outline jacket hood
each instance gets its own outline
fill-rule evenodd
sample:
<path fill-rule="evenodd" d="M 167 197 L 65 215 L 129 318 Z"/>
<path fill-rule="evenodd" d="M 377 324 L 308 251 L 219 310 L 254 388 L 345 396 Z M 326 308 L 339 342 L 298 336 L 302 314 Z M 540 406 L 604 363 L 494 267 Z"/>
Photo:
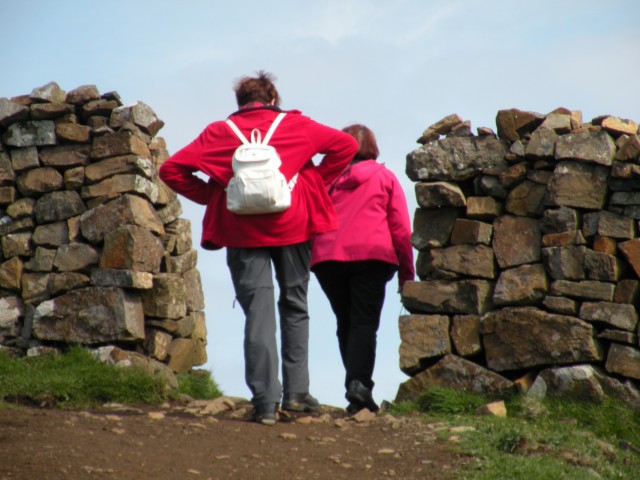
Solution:
<path fill-rule="evenodd" d="M 340 177 L 336 180 L 334 188 L 342 190 L 351 190 L 355 189 L 375 176 L 385 168 L 383 164 L 378 163 L 377 161 L 372 159 L 358 162 L 349 166 Z"/>

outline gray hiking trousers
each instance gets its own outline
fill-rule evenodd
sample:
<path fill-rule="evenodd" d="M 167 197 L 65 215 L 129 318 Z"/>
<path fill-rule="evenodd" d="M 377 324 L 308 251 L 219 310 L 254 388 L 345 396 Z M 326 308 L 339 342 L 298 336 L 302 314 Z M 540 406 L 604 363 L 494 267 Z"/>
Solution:
<path fill-rule="evenodd" d="M 307 303 L 307 294 L 309 278 L 310 241 L 282 247 L 248 248 L 227 248 L 227 264 L 230 270 L 237 300 L 241 306 L 245 315 L 244 355 L 245 359 L 245 381 L 251 392 L 253 405 L 280 402 L 284 390 L 285 394 L 309 392 L 308 349 L 309 318 Z M 278 306 L 282 363 L 282 385 L 279 380 L 279 360 L 277 346 L 275 304 L 272 264 L 275 269 L 275 275 L 280 291 Z"/>

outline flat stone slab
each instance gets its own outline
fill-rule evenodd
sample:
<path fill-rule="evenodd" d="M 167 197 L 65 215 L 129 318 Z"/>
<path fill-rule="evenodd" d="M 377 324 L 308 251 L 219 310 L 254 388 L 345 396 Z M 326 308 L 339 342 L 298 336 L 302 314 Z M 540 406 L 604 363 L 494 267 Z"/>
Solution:
<path fill-rule="evenodd" d="M 395 401 L 415 401 L 423 393 L 431 387 L 440 386 L 489 395 L 508 392 L 514 388 L 513 382 L 496 373 L 486 369 L 477 364 L 453 355 L 446 355 L 439 362 L 400 385 Z"/>
<path fill-rule="evenodd" d="M 593 361 L 603 359 L 603 353 L 594 339 L 594 330 L 592 325 L 577 318 L 563 315 L 551 314 L 533 307 L 510 307 L 497 311 L 493 311 L 484 316 L 481 329 L 488 367 L 496 371 L 516 370 L 533 367 Z"/>
<path fill-rule="evenodd" d="M 507 152 L 507 142 L 488 136 L 484 137 L 453 137 L 428 143 L 408 154 L 406 165 L 406 173 L 411 180 L 416 181 L 431 180 L 458 181 L 468 179 L 481 172 L 483 169 L 506 165 L 504 157 Z"/>
<path fill-rule="evenodd" d="M 89 287 L 71 291 L 61 296 L 40 303 L 36 309 L 33 321 L 33 333 L 36 339 L 69 343 L 96 344 L 115 341 L 130 342 L 144 340 L 144 316 L 141 299 L 118 288 Z"/>
<path fill-rule="evenodd" d="M 409 281 L 405 283 L 402 293 L 402 301 L 405 307 L 412 313 L 484 313 L 490 308 L 493 289 L 493 282 L 481 280 L 462 280 L 458 281 L 436 280 L 426 280 L 418 282 Z"/>

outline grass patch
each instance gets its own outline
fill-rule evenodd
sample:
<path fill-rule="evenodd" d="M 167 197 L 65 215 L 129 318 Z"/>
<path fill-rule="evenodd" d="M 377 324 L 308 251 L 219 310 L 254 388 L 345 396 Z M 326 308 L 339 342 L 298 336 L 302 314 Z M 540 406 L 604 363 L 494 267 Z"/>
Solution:
<path fill-rule="evenodd" d="M 217 385 L 211 376 L 211 372 L 204 370 L 198 370 L 188 373 L 177 374 L 177 376 L 179 387 L 179 391 L 195 399 L 202 399 L 207 400 L 216 398 L 222 396 L 222 393 Z"/>
<path fill-rule="evenodd" d="M 388 408 L 388 412 L 392 415 L 398 416 L 409 415 L 414 415 L 420 411 L 418 403 L 405 401 L 405 402 L 394 403 L 390 404 Z"/>
<path fill-rule="evenodd" d="M 516 396 L 505 400 L 508 416 L 504 418 L 475 415 L 477 408 L 494 400 L 475 394 L 434 387 L 420 397 L 414 405 L 428 420 L 446 421 L 451 427 L 471 427 L 452 432 L 445 429 L 440 435 L 442 440 L 456 438 L 450 446 L 472 458 L 465 468 L 456 472 L 453 478 L 467 480 L 537 480 L 560 479 L 564 480 L 605 479 L 640 479 L 640 414 L 616 400 L 608 399 L 599 404 L 581 402 L 564 399 L 534 400 Z M 395 406 L 393 413 L 409 410 L 410 406 Z"/>
<path fill-rule="evenodd" d="M 160 379 L 134 367 L 121 368 L 116 366 L 103 364 L 96 360 L 88 350 L 81 347 L 73 347 L 63 354 L 52 354 L 35 357 L 26 357 L 14 358 L 0 352 L 0 401 L 8 401 L 38 405 L 56 405 L 74 408 L 86 408 L 109 402 L 129 404 L 157 404 L 174 397 L 176 393 L 167 390 L 164 382 Z M 194 398 L 213 398 L 221 394 L 209 374 L 181 375 L 179 392 L 188 394 Z"/>
<path fill-rule="evenodd" d="M 640 446 L 640 412 L 635 412 L 623 404 L 607 397 L 602 404 L 598 405 L 575 402 L 562 401 L 555 399 L 547 402 L 551 417 L 559 420 L 568 418 L 575 422 L 581 428 L 587 429 L 600 438 L 608 438 L 627 442 L 633 445 Z"/>
<path fill-rule="evenodd" d="M 436 387 L 430 389 L 418 398 L 418 407 L 421 411 L 448 415 L 467 414 L 471 414 L 478 408 L 486 404 L 488 401 L 486 397 L 474 393 Z"/>

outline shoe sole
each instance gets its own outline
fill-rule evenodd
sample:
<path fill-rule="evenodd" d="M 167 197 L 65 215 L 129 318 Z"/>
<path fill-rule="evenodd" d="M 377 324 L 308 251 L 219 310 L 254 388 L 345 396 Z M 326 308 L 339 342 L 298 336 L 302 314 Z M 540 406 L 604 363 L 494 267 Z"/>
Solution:
<path fill-rule="evenodd" d="M 356 414 L 365 407 L 362 407 L 358 405 L 351 403 L 345 409 L 348 415 L 354 415 Z"/>
<path fill-rule="evenodd" d="M 250 420 L 253 422 L 258 423 L 264 425 L 271 426 L 275 425 L 277 421 L 276 418 L 275 418 L 268 416 L 262 417 L 264 416 L 252 416 Z"/>
<path fill-rule="evenodd" d="M 307 404 L 295 403 L 283 403 L 282 408 L 284 410 L 298 412 L 314 413 L 319 411 L 320 407 L 311 406 Z"/>

